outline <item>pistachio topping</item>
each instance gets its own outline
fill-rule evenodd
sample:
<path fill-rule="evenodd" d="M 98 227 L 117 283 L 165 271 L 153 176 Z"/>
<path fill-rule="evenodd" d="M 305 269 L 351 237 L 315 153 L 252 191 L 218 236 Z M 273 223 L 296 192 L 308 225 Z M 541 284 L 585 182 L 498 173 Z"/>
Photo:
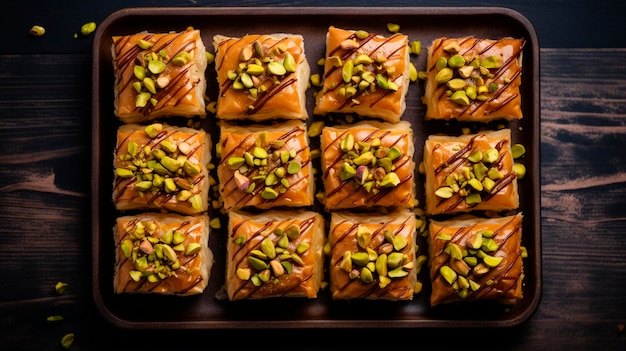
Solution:
<path fill-rule="evenodd" d="M 495 232 L 488 230 L 479 230 L 470 234 L 464 244 L 451 241 L 451 236 L 440 235 L 435 239 L 447 241 L 441 254 L 447 256 L 447 260 L 439 269 L 439 273 L 444 280 L 452 287 L 456 290 L 457 294 L 462 298 L 466 298 L 472 293 L 476 291 L 480 288 L 480 278 L 486 275 L 503 261 L 503 257 L 494 255 L 500 246 L 496 242 L 492 237 Z"/>
<path fill-rule="evenodd" d="M 498 181 L 506 176 L 499 168 L 498 163 L 501 157 L 499 149 L 493 148 L 485 150 L 475 150 L 470 153 L 466 153 L 464 157 L 465 161 L 461 167 L 458 167 L 456 171 L 447 175 L 445 179 L 445 183 L 435 190 L 435 195 L 441 199 L 448 199 L 454 196 L 460 196 L 464 198 L 465 202 L 469 205 L 481 203 L 484 197 L 491 195 L 500 190 L 496 185 Z"/>
<path fill-rule="evenodd" d="M 451 101 L 462 106 L 468 106 L 474 101 L 485 101 L 503 85 L 511 83 L 511 77 L 502 77 L 501 82 L 495 80 L 495 72 L 503 66 L 503 62 L 500 56 L 492 56 L 482 57 L 478 55 L 468 57 L 459 53 L 460 47 L 458 43 L 454 42 L 443 48 L 444 55 L 439 58 L 435 65 L 435 82 L 439 85 L 446 85 L 446 94 Z"/>
<path fill-rule="evenodd" d="M 181 230 L 163 230 L 154 220 L 141 220 L 130 223 L 124 230 L 124 237 L 120 245 L 124 257 L 132 263 L 134 269 L 129 271 L 130 278 L 137 282 L 144 279 L 153 284 L 176 275 L 185 270 L 178 257 L 193 256 L 199 253 L 202 248 L 202 244 L 194 242 L 187 242 L 187 234 Z"/>
<path fill-rule="evenodd" d="M 348 133 L 339 142 L 340 149 L 343 153 L 341 166 L 339 172 L 339 177 L 343 182 L 350 181 L 369 192 L 376 194 L 383 188 L 392 188 L 402 183 L 395 171 L 394 161 L 402 157 L 402 151 L 396 146 L 388 147 L 381 144 L 380 138 L 376 138 L 366 141 L 356 141 L 353 135 Z"/>
<path fill-rule="evenodd" d="M 376 283 L 382 290 L 394 280 L 406 277 L 416 264 L 412 261 L 412 256 L 403 252 L 408 244 L 406 237 L 394 234 L 391 230 L 385 229 L 383 233 L 385 240 L 376 251 L 368 246 L 373 234 L 372 230 L 365 225 L 357 225 L 356 239 L 358 244 L 356 252 L 347 251 L 343 253 L 339 267 L 347 273 L 352 280 L 358 279 L 365 284 Z"/>
<path fill-rule="evenodd" d="M 293 181 L 290 177 L 299 175 L 304 165 L 303 162 L 296 149 L 289 149 L 285 147 L 285 141 L 280 139 L 271 141 L 267 140 L 267 132 L 261 132 L 258 136 L 252 149 L 245 151 L 240 155 L 232 155 L 224 160 L 227 167 L 234 171 L 233 178 L 239 190 L 254 195 L 260 194 L 261 197 L 266 200 L 273 200 L 279 197 L 279 195 L 287 191 L 290 186 L 290 182 Z"/>
<path fill-rule="evenodd" d="M 307 255 L 310 244 L 304 241 L 296 242 L 300 235 L 300 226 L 294 222 L 285 226 L 279 225 L 273 230 L 268 231 L 264 239 L 259 242 L 250 250 L 246 260 L 247 267 L 239 267 L 236 272 L 237 277 L 242 280 L 251 282 L 256 286 L 260 286 L 264 284 L 274 282 L 282 276 L 290 274 L 293 270 L 294 265 L 303 267 L 304 263 L 302 256 Z M 238 245 L 245 245 L 248 241 L 243 234 L 234 239 L 234 243 Z"/>
<path fill-rule="evenodd" d="M 177 141 L 167 137 L 167 131 L 163 131 L 163 125 L 155 123 L 145 127 L 144 131 L 151 140 L 145 145 L 139 145 L 133 141 L 128 143 L 126 153 L 121 153 L 118 157 L 122 164 L 114 169 L 115 176 L 134 180 L 134 189 L 142 195 L 146 193 L 155 194 L 162 192 L 173 194 L 178 201 L 191 203 L 194 208 L 201 208 L 201 196 L 197 194 L 195 182 L 201 172 L 203 165 L 199 164 L 197 160 L 187 157 L 193 152 L 192 147 L 187 141 Z M 158 144 L 154 140 L 161 140 Z"/>

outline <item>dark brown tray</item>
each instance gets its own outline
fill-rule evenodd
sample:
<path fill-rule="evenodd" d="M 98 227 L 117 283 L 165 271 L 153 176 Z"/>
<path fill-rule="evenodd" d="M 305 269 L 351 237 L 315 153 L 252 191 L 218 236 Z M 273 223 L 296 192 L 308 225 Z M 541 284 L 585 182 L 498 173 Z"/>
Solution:
<path fill-rule="evenodd" d="M 541 268 L 539 126 L 539 46 L 537 36 L 531 23 L 519 13 L 506 8 L 367 8 L 133 8 L 116 11 L 103 21 L 95 33 L 93 51 L 92 172 L 93 298 L 101 314 L 111 323 L 124 328 L 191 328 L 195 329 L 268 328 L 369 328 L 384 326 L 398 328 L 454 327 L 508 327 L 520 324 L 532 316 L 540 302 L 542 281 Z M 113 174 L 112 167 L 116 130 L 120 124 L 113 114 L 113 73 L 110 48 L 112 35 L 130 34 L 146 30 L 155 32 L 180 31 L 189 26 L 200 29 L 207 49 L 213 52 L 212 37 L 217 34 L 240 36 L 251 33 L 294 33 L 304 36 L 305 51 L 314 73 L 321 73 L 321 68 L 314 63 L 324 55 L 324 41 L 327 28 L 331 25 L 348 29 L 363 29 L 385 35 L 387 22 L 397 23 L 410 40 L 420 40 L 423 46 L 421 55 L 411 57 L 418 70 L 425 70 L 427 47 L 433 39 L 443 36 L 472 36 L 495 39 L 507 36 L 527 39 L 523 57 L 522 94 L 524 118 L 520 121 L 491 123 L 488 128 L 505 123 L 513 132 L 514 142 L 523 143 L 527 150 L 524 162 L 527 169 L 526 177 L 520 181 L 521 212 L 525 213 L 522 244 L 527 248 L 529 255 L 525 260 L 524 299 L 512 307 L 488 302 L 429 307 L 430 286 L 426 268 L 422 269 L 418 279 L 424 283 L 424 289 L 413 301 L 401 302 L 361 300 L 333 301 L 327 291 L 321 291 L 317 299 L 276 298 L 263 300 L 230 302 L 215 297 L 224 283 L 226 229 L 213 230 L 209 242 L 216 259 L 208 287 L 203 294 L 187 297 L 147 295 L 117 295 L 113 294 L 114 247 L 112 229 L 116 217 L 120 215 L 114 208 L 111 199 Z M 461 134 L 461 127 L 479 128 L 481 126 L 455 123 L 433 123 L 423 121 L 425 109 L 421 102 L 423 83 L 411 83 L 407 99 L 408 106 L 403 118 L 412 122 L 416 139 L 416 162 L 420 163 L 424 138 L 433 133 Z M 208 87 L 207 94 L 214 101 L 217 95 L 214 68 L 211 64 L 207 70 Z M 203 128 L 218 141 L 218 130 L 214 117 L 203 121 Z M 419 200 L 423 203 L 423 176 L 417 173 Z M 308 91 L 308 107 L 312 115 L 314 87 Z M 222 228 L 226 227 L 227 219 L 222 215 Z"/>

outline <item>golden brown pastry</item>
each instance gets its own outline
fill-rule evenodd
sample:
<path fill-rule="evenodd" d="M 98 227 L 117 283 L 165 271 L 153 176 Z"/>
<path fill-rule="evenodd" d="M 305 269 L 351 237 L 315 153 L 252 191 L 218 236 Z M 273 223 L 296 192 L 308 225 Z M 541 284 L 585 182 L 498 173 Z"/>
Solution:
<path fill-rule="evenodd" d="M 241 38 L 237 38 L 218 35 L 214 37 L 214 45 L 216 52 L 215 66 L 219 88 L 219 94 L 217 102 L 217 117 L 224 120 L 242 120 L 265 121 L 277 119 L 308 119 L 305 94 L 310 74 L 310 68 L 305 55 L 303 37 L 298 35 L 280 33 L 268 35 L 247 35 Z"/>
<path fill-rule="evenodd" d="M 226 288 L 229 300 L 252 299 L 260 299 L 274 297 L 299 297 L 316 298 L 321 285 L 323 270 L 324 223 L 322 215 L 314 212 L 301 210 L 270 210 L 256 214 L 240 211 L 229 211 L 228 239 L 227 237 Z"/>
<path fill-rule="evenodd" d="M 355 113 L 362 116 L 382 119 L 388 122 L 395 123 L 399 121 L 406 107 L 405 97 L 408 90 L 410 61 L 409 49 L 407 36 L 399 33 L 386 37 L 372 33 L 342 29 L 330 26 L 326 36 L 326 49 L 322 90 L 318 93 L 314 113 L 320 115 L 324 115 L 335 112 L 340 113 Z"/>
<path fill-rule="evenodd" d="M 522 298 L 523 268 L 521 244 L 522 226 L 522 213 L 515 215 L 497 218 L 482 218 L 454 219 L 443 221 L 431 220 L 429 228 L 429 256 L 430 276 L 432 284 L 431 306 L 459 301 L 493 300 L 510 304 Z"/>
<path fill-rule="evenodd" d="M 301 121 L 292 120 L 283 123 L 269 126 L 261 125 L 236 126 L 225 122 L 221 123 L 221 160 L 218 166 L 219 189 L 224 202 L 224 210 L 229 210 L 250 207 L 265 209 L 278 206 L 300 207 L 314 204 L 314 183 L 308 137 L 305 124 Z"/>
<path fill-rule="evenodd" d="M 115 95 L 115 114 L 123 123 L 135 123 L 149 121 L 157 118 L 174 116 L 191 117 L 206 115 L 204 96 L 206 88 L 205 70 L 207 65 L 206 50 L 199 31 L 190 28 L 182 32 L 160 33 L 142 33 L 131 35 L 113 37 L 112 51 L 115 79 L 114 91 Z"/>
<path fill-rule="evenodd" d="M 400 209 L 385 215 L 378 213 L 332 212 L 329 236 L 331 251 L 329 268 L 330 276 L 330 288 L 333 299 L 366 299 L 409 300 L 413 299 L 417 278 L 415 261 L 416 215 L 407 209 Z"/>
<path fill-rule="evenodd" d="M 125 124 L 118 129 L 116 146 L 114 156 L 114 178 L 113 201 L 117 210 L 151 210 L 172 211 L 184 214 L 196 214 L 208 210 L 208 195 L 209 181 L 206 166 L 210 161 L 210 135 L 203 131 L 190 128 L 170 126 L 166 124 L 155 123 L 147 126 L 135 124 Z"/>
<path fill-rule="evenodd" d="M 426 213 L 432 215 L 446 213 L 468 212 L 474 210 L 487 210 L 498 211 L 516 209 L 519 205 L 519 201 L 517 177 L 513 169 L 513 160 L 511 152 L 511 134 L 509 128 L 496 131 L 489 131 L 459 136 L 430 135 L 425 143 L 424 154 Z"/>
<path fill-rule="evenodd" d="M 115 293 L 149 293 L 183 295 L 190 295 L 202 293 L 208 284 L 214 259 L 212 251 L 208 246 L 209 230 L 209 220 L 207 215 L 185 216 L 174 214 L 143 213 L 138 215 L 118 217 L 114 228 L 116 251 L 116 260 L 114 281 Z"/>
<path fill-rule="evenodd" d="M 414 171 L 415 165 L 413 160 L 414 146 L 412 129 L 408 122 L 402 121 L 396 124 L 372 121 L 324 128 L 321 136 L 322 166 L 322 177 L 325 194 L 325 206 L 327 210 L 396 206 L 410 208 L 416 204 Z"/>
<path fill-rule="evenodd" d="M 434 119 L 487 122 L 496 119 L 514 120 L 522 118 L 520 85 L 522 70 L 522 51 L 525 44 L 524 39 L 505 38 L 494 40 L 470 37 L 454 38 L 437 38 L 428 49 L 427 68 L 427 76 L 423 100 L 426 105 L 426 119 Z"/>

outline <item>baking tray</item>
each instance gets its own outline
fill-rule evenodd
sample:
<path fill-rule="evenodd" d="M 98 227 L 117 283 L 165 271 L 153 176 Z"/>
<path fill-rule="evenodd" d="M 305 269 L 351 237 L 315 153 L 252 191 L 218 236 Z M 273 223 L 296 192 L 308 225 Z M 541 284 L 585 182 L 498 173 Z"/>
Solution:
<path fill-rule="evenodd" d="M 530 318 L 540 303 L 542 285 L 541 262 L 539 136 L 540 121 L 539 108 L 539 42 L 532 24 L 517 11 L 496 7 L 469 8 L 451 7 L 432 8 L 412 7 L 379 8 L 315 7 L 242 8 L 128 8 L 112 13 L 100 23 L 94 37 L 93 52 L 92 158 L 93 296 L 97 307 L 106 320 L 122 328 L 215 329 L 248 328 L 378 328 L 382 325 L 395 328 L 464 327 L 508 327 L 520 324 Z M 455 37 L 470 36 L 495 39 L 507 36 L 526 39 L 523 52 L 522 99 L 524 118 L 519 121 L 506 122 L 500 121 L 484 125 L 426 122 L 423 118 L 425 107 L 422 103 L 423 83 L 413 82 L 406 97 L 407 107 L 402 119 L 412 122 L 416 139 L 415 161 L 420 163 L 424 140 L 429 134 L 440 133 L 459 135 L 462 127 L 477 129 L 483 127 L 496 128 L 504 124 L 512 129 L 513 142 L 525 144 L 527 151 L 524 161 L 528 173 L 520 182 L 520 209 L 524 214 L 522 245 L 528 249 L 529 257 L 525 259 L 524 299 L 510 307 L 490 302 L 465 303 L 429 307 L 430 286 L 426 267 L 418 277 L 425 287 L 412 301 L 332 300 L 327 290 L 322 290 L 317 299 L 283 298 L 243 301 L 227 301 L 216 297 L 224 282 L 226 229 L 212 230 L 209 244 L 216 257 L 209 284 L 203 294 L 188 297 L 149 295 L 113 294 L 114 248 L 112 228 L 118 214 L 111 201 L 113 175 L 112 166 L 117 127 L 121 124 L 113 114 L 113 88 L 114 80 L 111 51 L 111 36 L 130 34 L 146 30 L 154 32 L 180 31 L 189 26 L 200 29 L 207 49 L 213 52 L 212 39 L 214 35 L 242 36 L 246 34 L 292 33 L 304 36 L 305 49 L 313 74 L 323 72 L 315 61 L 324 56 L 325 32 L 330 25 L 348 29 L 362 29 L 388 36 L 386 24 L 390 22 L 399 24 L 401 32 L 422 43 L 422 54 L 411 58 L 418 70 L 425 70 L 427 47 L 433 39 L 443 36 Z M 217 100 L 214 65 L 207 67 L 208 97 Z M 210 117 L 203 121 L 202 128 L 211 134 L 214 142 L 219 139 L 215 118 Z M 314 87 L 308 91 L 307 101 L 312 121 L 321 117 L 312 115 Z M 423 175 L 416 174 L 419 201 L 423 204 Z M 222 228 L 226 228 L 227 218 L 222 216 Z M 421 251 L 426 249 L 425 243 L 421 242 Z"/>

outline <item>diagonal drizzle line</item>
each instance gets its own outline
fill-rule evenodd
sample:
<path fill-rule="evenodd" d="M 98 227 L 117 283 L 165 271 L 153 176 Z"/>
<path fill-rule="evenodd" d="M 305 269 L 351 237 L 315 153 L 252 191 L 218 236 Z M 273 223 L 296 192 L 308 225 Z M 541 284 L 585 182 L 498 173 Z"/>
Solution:
<path fill-rule="evenodd" d="M 626 173 L 619 173 L 614 175 L 601 177 L 594 177 L 590 178 L 576 179 L 572 181 L 567 182 L 563 182 L 556 184 L 550 184 L 541 186 L 541 191 L 553 191 L 576 190 L 585 188 L 589 188 L 608 185 L 614 184 L 625 183 L 626 181 Z"/>
<path fill-rule="evenodd" d="M 21 154 L 17 153 L 16 154 L 6 155 L 0 156 L 0 164 L 17 164 L 28 163 L 45 160 L 60 158 L 76 154 L 80 152 L 82 148 L 78 147 L 73 148 L 69 148 L 49 151 L 44 151 L 25 154 Z"/>

